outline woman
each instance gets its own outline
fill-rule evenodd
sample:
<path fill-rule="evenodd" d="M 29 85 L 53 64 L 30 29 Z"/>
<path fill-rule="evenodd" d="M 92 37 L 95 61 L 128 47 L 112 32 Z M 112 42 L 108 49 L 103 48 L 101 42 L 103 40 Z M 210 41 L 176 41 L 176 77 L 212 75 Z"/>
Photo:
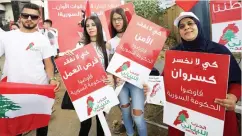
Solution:
<path fill-rule="evenodd" d="M 144 103 L 145 99 L 144 95 L 143 90 L 127 82 L 126 82 L 123 87 L 118 97 L 120 102 L 120 106 L 122 113 L 122 117 L 126 131 L 126 132 L 128 136 L 134 136 L 133 121 L 137 127 L 137 131 L 138 129 L 139 136 L 147 136 L 147 130 L 146 123 L 144 119 Z M 114 53 L 120 41 L 122 36 L 126 29 L 128 24 L 124 11 L 122 8 L 116 8 L 111 11 L 110 20 L 111 21 L 112 39 L 107 43 L 107 47 L 111 53 Z M 117 85 L 119 85 L 123 83 L 123 82 L 120 78 L 116 78 Z M 132 100 L 132 102 L 130 102 L 130 97 Z"/>
<path fill-rule="evenodd" d="M 102 28 L 101 23 L 98 17 L 96 16 L 91 16 L 87 18 L 86 18 L 84 26 L 84 46 L 88 44 L 90 44 L 90 46 L 93 46 L 96 51 L 101 62 L 104 68 L 106 69 L 108 65 L 108 54 L 107 54 L 105 42 L 103 38 Z M 81 122 L 81 127 L 79 132 L 79 136 L 88 136 L 88 134 L 90 130 L 92 122 L 92 120 L 91 118 Z M 104 136 L 104 133 L 102 127 L 98 118 L 98 116 L 96 116 L 97 122 L 97 135 L 100 136 Z M 109 85 L 113 86 L 114 85 L 113 81 L 113 77 L 112 75 L 108 75 L 108 77 L 105 81 L 106 84 Z M 69 50 L 64 53 L 67 55 L 73 55 L 73 52 Z M 82 47 L 83 46 L 81 46 L 74 49 L 75 50 Z"/>
<path fill-rule="evenodd" d="M 236 104 L 237 100 L 239 100 L 241 96 L 241 71 L 235 59 L 230 51 L 224 46 L 206 39 L 205 38 L 203 34 L 202 28 L 198 18 L 191 12 L 182 12 L 179 16 L 174 22 L 174 25 L 178 27 L 179 33 L 181 37 L 182 43 L 177 46 L 172 50 L 188 51 L 195 52 L 199 52 L 219 54 L 223 54 L 230 55 L 230 62 L 228 86 L 228 91 L 227 98 L 225 99 L 215 99 L 215 101 L 214 102 L 223 106 L 226 108 L 225 120 L 224 131 L 224 135 L 222 136 L 239 136 L 239 133 L 237 121 L 236 114 L 234 111 Z M 169 136 L 184 136 L 184 133 L 170 126 L 168 132 Z"/>

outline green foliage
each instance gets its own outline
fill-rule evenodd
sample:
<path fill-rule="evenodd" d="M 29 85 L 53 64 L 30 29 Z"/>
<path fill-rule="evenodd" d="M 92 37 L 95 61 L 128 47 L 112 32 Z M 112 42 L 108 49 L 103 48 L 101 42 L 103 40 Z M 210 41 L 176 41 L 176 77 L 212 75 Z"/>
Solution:
<path fill-rule="evenodd" d="M 161 3 L 157 0 L 126 0 L 126 2 L 133 2 L 133 3 L 135 7 L 136 14 L 151 21 L 152 21 L 152 17 L 153 17 L 158 14 L 161 14 L 162 13 L 162 9 L 159 7 L 159 3 Z"/>

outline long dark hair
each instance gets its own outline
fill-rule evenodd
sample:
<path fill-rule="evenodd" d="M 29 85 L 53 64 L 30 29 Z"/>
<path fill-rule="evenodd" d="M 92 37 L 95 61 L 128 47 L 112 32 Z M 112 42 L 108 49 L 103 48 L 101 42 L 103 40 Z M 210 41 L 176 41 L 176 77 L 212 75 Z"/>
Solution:
<path fill-rule="evenodd" d="M 111 36 L 112 38 L 116 36 L 118 32 L 117 31 L 114 27 L 113 24 L 112 20 L 113 18 L 114 13 L 116 13 L 120 15 L 121 15 L 121 16 L 123 20 L 123 27 L 121 32 L 124 32 L 126 29 L 128 25 L 128 21 L 124 11 L 122 8 L 114 8 L 111 12 L 110 16 L 111 28 L 111 34 L 112 32 Z"/>
<path fill-rule="evenodd" d="M 99 48 L 100 47 L 103 53 L 104 58 L 105 68 L 106 69 L 108 65 L 108 60 L 106 48 L 106 44 L 105 40 L 104 42 L 103 31 L 100 19 L 96 16 L 91 16 L 87 18 L 86 19 L 84 25 L 84 34 L 83 32 L 84 40 L 84 44 L 86 45 L 91 43 L 91 40 L 86 28 L 87 19 L 88 21 L 89 19 L 93 20 L 97 28 L 96 44 Z"/>

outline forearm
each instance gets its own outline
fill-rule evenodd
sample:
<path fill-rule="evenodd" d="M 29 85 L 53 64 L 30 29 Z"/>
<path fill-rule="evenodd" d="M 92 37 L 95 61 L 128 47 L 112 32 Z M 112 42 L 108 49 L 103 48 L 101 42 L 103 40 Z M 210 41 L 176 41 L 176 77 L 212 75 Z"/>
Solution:
<path fill-rule="evenodd" d="M 241 96 L 241 84 L 235 83 L 231 83 L 229 86 L 228 93 L 231 94 L 235 95 L 237 97 L 237 101 L 240 100 Z"/>
<path fill-rule="evenodd" d="M 52 65 L 53 66 L 49 66 L 45 68 L 46 70 L 47 75 L 49 79 L 53 78 L 54 76 L 54 66 Z"/>
<path fill-rule="evenodd" d="M 44 60 L 45 65 L 45 69 L 48 77 L 50 79 L 54 77 L 54 67 L 53 63 L 51 59 L 51 57 Z"/>

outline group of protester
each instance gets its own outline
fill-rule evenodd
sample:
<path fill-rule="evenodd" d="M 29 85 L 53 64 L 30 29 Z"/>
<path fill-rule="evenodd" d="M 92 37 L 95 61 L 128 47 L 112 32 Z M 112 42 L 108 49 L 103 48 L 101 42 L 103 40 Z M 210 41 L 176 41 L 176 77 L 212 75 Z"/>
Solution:
<path fill-rule="evenodd" d="M 51 34 L 44 29 L 41 34 L 35 29 L 40 19 L 40 15 L 39 6 L 29 3 L 23 6 L 20 16 L 20 29 L 4 33 L 0 33 L 0 57 L 4 54 L 6 59 L 5 63 L 6 69 L 7 82 L 38 84 L 46 85 L 48 84 L 56 86 L 55 91 L 59 90 L 60 83 L 56 78 L 54 74 L 54 59 L 55 55 L 52 46 L 55 40 L 49 40 L 56 36 L 54 28 Z M 192 12 L 182 12 L 178 18 L 174 21 L 174 25 L 177 26 L 182 40 L 182 43 L 175 47 L 173 50 L 178 50 L 182 51 L 224 54 L 230 55 L 230 68 L 228 85 L 229 85 L 227 97 L 226 99 L 215 99 L 215 103 L 219 104 L 227 109 L 225 119 L 224 136 L 239 136 L 238 126 L 236 116 L 234 111 L 236 103 L 241 97 L 241 70 L 231 52 L 226 47 L 213 42 L 208 39 L 205 39 L 199 19 Z M 116 8 L 112 10 L 110 17 L 112 33 L 112 38 L 108 41 L 104 40 L 102 25 L 100 19 L 94 14 L 86 18 L 84 24 L 83 41 L 82 46 L 77 46 L 76 49 L 81 48 L 86 45 L 94 47 L 104 69 L 106 69 L 128 25 L 127 18 L 123 9 L 121 8 Z M 118 96 L 120 102 L 119 106 L 122 112 L 123 123 L 125 127 L 127 136 L 131 136 L 135 135 L 134 125 L 136 127 L 139 136 L 147 136 L 147 128 L 144 116 L 144 109 L 145 95 L 149 90 L 148 86 L 144 83 L 143 90 L 119 78 L 107 73 L 108 77 L 104 82 L 108 85 L 112 86 L 115 88 L 124 83 L 124 86 Z M 81 122 L 79 136 L 88 136 L 92 123 L 91 119 L 87 119 L 86 121 Z M 168 134 L 170 136 L 184 136 L 184 133 L 172 127 L 169 127 Z M 48 126 L 37 129 L 37 136 L 47 136 Z M 99 119 L 97 117 L 97 136 L 105 136 Z M 156 69 L 152 69 L 151 75 L 159 75 L 159 73 Z M 68 55 L 73 55 L 73 50 L 68 50 L 63 54 Z M 45 23 L 50 28 L 52 24 L 51 20 L 46 20 Z M 61 108 L 74 110 L 74 107 L 68 108 L 64 107 Z M 72 105 L 71 101 L 69 101 L 69 105 Z M 68 93 L 64 94 L 68 97 Z"/>

